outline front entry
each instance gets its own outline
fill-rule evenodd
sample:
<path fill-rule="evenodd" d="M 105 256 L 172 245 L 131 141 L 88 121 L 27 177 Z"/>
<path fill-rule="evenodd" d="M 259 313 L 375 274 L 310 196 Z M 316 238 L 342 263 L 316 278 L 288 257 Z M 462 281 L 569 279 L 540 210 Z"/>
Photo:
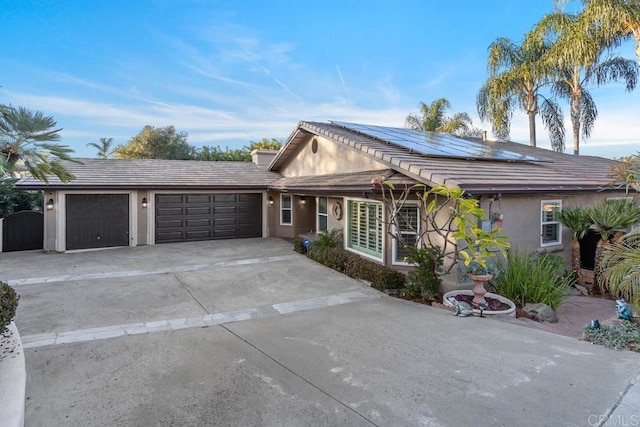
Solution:
<path fill-rule="evenodd" d="M 67 194 L 66 199 L 66 250 L 112 247 L 123 246 L 129 246 L 129 194 Z"/>

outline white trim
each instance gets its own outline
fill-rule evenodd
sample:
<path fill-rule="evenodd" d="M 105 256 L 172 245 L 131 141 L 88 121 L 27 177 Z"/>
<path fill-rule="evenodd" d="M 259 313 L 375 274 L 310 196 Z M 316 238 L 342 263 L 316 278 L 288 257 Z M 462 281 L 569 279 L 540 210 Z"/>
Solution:
<path fill-rule="evenodd" d="M 384 230 L 385 212 L 384 203 L 381 201 L 363 198 L 344 198 L 345 220 L 345 226 L 344 249 L 357 254 L 361 256 L 384 264 L 386 249 L 386 234 Z M 350 247 L 349 246 L 349 232 L 350 218 L 349 203 L 350 201 L 361 202 L 369 204 L 381 205 L 382 218 L 380 219 L 382 228 L 381 231 L 381 256 L 379 257 L 359 251 Z"/>
<path fill-rule="evenodd" d="M 419 246 L 421 241 L 420 236 L 420 232 L 421 218 L 420 214 L 419 205 L 417 201 L 405 201 L 402 207 L 412 207 L 416 208 L 417 212 L 417 229 L 415 233 L 417 240 L 417 245 Z M 392 265 L 405 266 L 414 266 L 411 263 L 397 260 L 397 246 L 398 240 L 394 237 L 391 238 L 392 250 Z M 394 236 L 397 235 L 397 227 L 395 222 L 392 227 Z"/>
<path fill-rule="evenodd" d="M 279 224 L 282 226 L 293 226 L 294 218 L 294 214 L 293 210 L 294 199 L 293 194 L 289 193 L 280 193 L 279 216 Z M 286 196 L 290 198 L 290 207 L 286 209 L 290 210 L 291 216 L 291 222 L 289 223 L 284 223 L 283 220 L 283 197 L 285 197 Z"/>
<path fill-rule="evenodd" d="M 329 230 L 329 197 L 325 196 L 317 196 L 316 199 L 316 233 L 321 233 L 328 232 Z M 319 211 L 319 207 L 320 205 L 319 200 L 323 197 L 326 201 L 326 206 L 327 212 L 325 213 L 320 213 Z M 326 225 L 327 229 L 323 231 L 320 230 L 320 223 L 319 219 L 321 215 L 325 217 L 326 219 Z"/>
<path fill-rule="evenodd" d="M 546 199 L 540 201 L 540 226 L 539 230 L 540 234 L 540 247 L 545 248 L 545 247 L 556 246 L 562 245 L 562 239 L 563 227 L 561 221 L 543 221 L 543 207 L 545 203 L 557 203 L 559 206 L 559 210 L 562 210 L 562 199 Z M 543 229 L 544 225 L 552 225 L 557 223 L 558 227 L 558 241 L 543 243 Z"/>
<path fill-rule="evenodd" d="M 155 195 L 158 193 L 153 191 L 148 191 L 147 202 L 147 238 L 147 245 L 155 245 Z"/>

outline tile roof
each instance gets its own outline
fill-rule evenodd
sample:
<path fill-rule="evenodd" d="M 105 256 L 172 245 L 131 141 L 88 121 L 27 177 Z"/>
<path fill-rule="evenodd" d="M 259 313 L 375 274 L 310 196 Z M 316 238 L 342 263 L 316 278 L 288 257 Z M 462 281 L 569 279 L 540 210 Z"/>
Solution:
<path fill-rule="evenodd" d="M 394 171 L 390 169 L 386 171 L 377 170 L 354 173 L 286 177 L 272 183 L 268 188 L 276 190 L 284 190 L 294 192 L 337 193 L 359 193 L 363 192 L 370 193 L 379 192 L 379 186 L 373 185 L 372 180 L 376 178 L 380 178 L 384 177 L 386 181 L 391 182 L 397 188 L 414 185 L 416 181 Z"/>
<path fill-rule="evenodd" d="M 300 122 L 283 148 L 270 165 L 270 170 L 277 171 L 286 163 L 290 154 L 303 142 L 312 135 L 318 135 L 360 151 L 365 155 L 377 160 L 394 170 L 427 185 L 445 185 L 450 187 L 459 186 L 467 191 L 486 192 L 500 191 L 505 192 L 582 191 L 591 191 L 618 188 L 610 176 L 613 160 L 592 156 L 576 156 L 512 142 L 483 141 L 479 139 L 471 140 L 489 145 L 507 144 L 509 150 L 543 160 L 543 162 L 506 161 L 453 158 L 430 157 L 364 134 L 330 123 L 308 122 Z"/>
<path fill-rule="evenodd" d="M 269 184 L 282 177 L 279 173 L 270 171 L 251 162 L 182 161 L 176 160 L 141 159 L 130 160 L 120 159 L 78 159 L 83 163 L 63 162 L 68 171 L 75 175 L 76 179 L 68 183 L 61 183 L 57 177 L 51 178 L 48 185 L 31 177 L 21 179 L 16 185 L 22 189 L 169 189 L 267 189 Z"/>

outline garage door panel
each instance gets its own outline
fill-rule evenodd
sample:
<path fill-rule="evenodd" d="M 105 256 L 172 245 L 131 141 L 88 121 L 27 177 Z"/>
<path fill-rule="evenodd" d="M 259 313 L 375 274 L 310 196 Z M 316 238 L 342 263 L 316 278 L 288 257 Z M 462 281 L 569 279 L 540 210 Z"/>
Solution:
<path fill-rule="evenodd" d="M 187 216 L 198 216 L 205 215 L 209 216 L 211 213 L 211 207 L 209 206 L 197 206 L 195 207 L 188 207 L 186 208 L 186 212 Z"/>
<path fill-rule="evenodd" d="M 187 228 L 193 228 L 204 227 L 208 228 L 211 226 L 212 220 L 211 218 L 198 218 L 190 219 L 191 218 L 187 219 L 186 224 Z"/>
<path fill-rule="evenodd" d="M 211 238 L 211 232 L 208 228 L 207 230 L 193 230 L 187 231 L 186 236 L 186 240 L 190 241 L 203 240 L 210 240 Z"/>
<path fill-rule="evenodd" d="M 161 217 L 174 216 L 181 217 L 183 214 L 183 210 L 181 206 L 177 207 L 167 207 L 163 206 L 158 208 L 157 211 L 160 215 Z"/>
<path fill-rule="evenodd" d="M 156 199 L 158 203 L 166 204 L 170 204 L 173 203 L 181 205 L 182 203 L 182 196 L 180 195 L 156 195 Z"/>
<path fill-rule="evenodd" d="M 186 202 L 189 204 L 196 204 L 200 203 L 203 204 L 207 204 L 207 205 L 211 203 L 211 195 L 205 194 L 198 194 L 194 195 L 186 195 Z"/>
<path fill-rule="evenodd" d="M 258 193 L 250 194 L 233 194 L 191 194 L 169 195 L 156 195 L 156 243 L 166 242 L 219 239 L 246 237 L 262 237 L 262 195 Z"/>
<path fill-rule="evenodd" d="M 164 230 L 157 234 L 156 239 L 165 242 L 180 242 L 186 240 L 182 230 Z"/>

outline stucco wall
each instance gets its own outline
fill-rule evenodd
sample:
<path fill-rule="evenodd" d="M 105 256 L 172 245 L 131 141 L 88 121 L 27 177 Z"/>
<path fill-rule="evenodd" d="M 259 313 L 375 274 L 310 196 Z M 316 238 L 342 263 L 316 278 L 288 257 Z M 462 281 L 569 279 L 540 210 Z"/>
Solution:
<path fill-rule="evenodd" d="M 510 237 L 512 247 L 517 247 L 531 251 L 547 251 L 556 253 L 564 257 L 567 263 L 571 263 L 571 246 L 572 236 L 570 230 L 562 226 L 562 244 L 542 247 L 540 239 L 541 229 L 541 200 L 561 200 L 563 208 L 571 206 L 581 206 L 590 207 L 603 200 L 613 197 L 621 197 L 625 195 L 619 192 L 603 192 L 601 193 L 575 193 L 571 194 L 543 193 L 528 195 L 502 195 L 501 200 L 493 201 L 486 195 L 481 201 L 481 206 L 489 216 L 502 213 L 504 217 L 502 224 L 503 232 Z M 637 203 L 639 196 L 632 194 Z"/>
<path fill-rule="evenodd" d="M 287 163 L 279 170 L 282 175 L 286 177 L 333 174 L 340 173 L 350 173 L 371 170 L 380 170 L 387 169 L 387 166 L 375 160 L 369 158 L 359 151 L 319 136 L 315 136 L 301 144 L 295 153 L 291 155 Z M 315 153 L 313 151 L 313 139 L 317 140 L 317 149 Z"/>
<path fill-rule="evenodd" d="M 316 215 L 316 197 L 312 195 L 293 195 L 293 225 L 280 225 L 280 193 L 276 192 L 270 192 L 269 195 L 274 201 L 273 205 L 268 208 L 268 212 L 269 236 L 273 237 L 290 238 L 294 238 L 301 234 L 311 232 L 317 232 Z M 345 222 L 346 207 L 342 197 L 334 197 L 328 196 L 328 219 L 327 223 L 328 231 L 337 228 L 343 231 Z M 303 206 L 300 201 L 303 196 L 306 202 Z M 340 207 L 336 208 L 339 203 Z"/>

